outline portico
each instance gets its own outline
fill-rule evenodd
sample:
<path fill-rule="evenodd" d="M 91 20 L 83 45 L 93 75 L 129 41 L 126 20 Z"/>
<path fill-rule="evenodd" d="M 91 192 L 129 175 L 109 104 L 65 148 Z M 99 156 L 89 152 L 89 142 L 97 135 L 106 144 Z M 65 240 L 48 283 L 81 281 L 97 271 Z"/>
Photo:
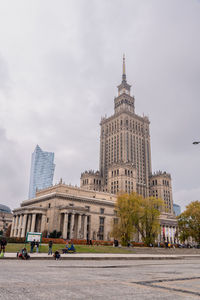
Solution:
<path fill-rule="evenodd" d="M 60 209 L 60 230 L 62 233 L 62 237 L 65 239 L 85 239 L 89 238 L 90 234 L 90 216 L 88 213 L 88 209 L 81 207 L 74 207 L 72 210 L 71 207 L 64 207 Z"/>
<path fill-rule="evenodd" d="M 46 215 L 46 208 L 32 207 L 30 208 L 24 208 L 16 209 L 14 210 L 13 219 L 11 230 L 11 237 L 25 237 L 27 232 L 42 232 L 42 230 L 44 230 Z"/>

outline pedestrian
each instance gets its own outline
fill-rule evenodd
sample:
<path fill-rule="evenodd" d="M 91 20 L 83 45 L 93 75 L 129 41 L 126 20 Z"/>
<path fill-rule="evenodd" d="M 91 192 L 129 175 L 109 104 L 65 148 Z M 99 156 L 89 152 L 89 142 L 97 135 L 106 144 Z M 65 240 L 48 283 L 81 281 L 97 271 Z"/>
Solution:
<path fill-rule="evenodd" d="M 50 240 L 48 245 L 49 247 L 48 251 L 48 255 L 52 255 L 52 251 L 53 241 Z"/>
<path fill-rule="evenodd" d="M 33 241 L 31 241 L 31 251 L 29 252 L 33 253 L 35 245 L 35 240 Z"/>
<path fill-rule="evenodd" d="M 5 238 L 3 238 L 0 243 L 1 249 L 0 250 L 0 254 L 1 252 L 5 253 L 5 248 L 7 244 L 7 242 Z"/>
<path fill-rule="evenodd" d="M 39 253 L 39 242 L 37 240 L 36 245 L 36 252 Z"/>

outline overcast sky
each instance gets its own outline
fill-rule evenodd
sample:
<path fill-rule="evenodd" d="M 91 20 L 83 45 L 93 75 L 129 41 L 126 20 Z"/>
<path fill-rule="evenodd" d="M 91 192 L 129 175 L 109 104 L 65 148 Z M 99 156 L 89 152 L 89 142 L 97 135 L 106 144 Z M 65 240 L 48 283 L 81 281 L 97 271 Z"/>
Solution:
<path fill-rule="evenodd" d="M 87 169 L 99 169 L 99 152 L 100 122 L 101 116 L 113 114 L 114 108 L 114 97 L 117 91 L 116 87 L 121 81 L 123 52 L 126 56 L 127 82 L 132 85 L 132 93 L 135 97 L 136 113 L 148 115 L 150 120 L 152 160 L 153 171 L 160 170 L 170 172 L 172 176 L 174 202 L 183 207 L 193 200 L 200 200 L 200 145 L 195 146 L 191 143 L 200 138 L 200 1 L 194 0 L 86 0 L 75 1 L 58 0 L 0 1 L 0 193 L 1 197 L 0 202 L 14 208 L 19 207 L 21 201 L 27 199 L 30 173 L 31 155 L 37 143 L 43 150 L 54 152 L 56 168 L 53 182 L 58 182 L 61 176 L 66 183 L 79 185 L 81 172 Z"/>

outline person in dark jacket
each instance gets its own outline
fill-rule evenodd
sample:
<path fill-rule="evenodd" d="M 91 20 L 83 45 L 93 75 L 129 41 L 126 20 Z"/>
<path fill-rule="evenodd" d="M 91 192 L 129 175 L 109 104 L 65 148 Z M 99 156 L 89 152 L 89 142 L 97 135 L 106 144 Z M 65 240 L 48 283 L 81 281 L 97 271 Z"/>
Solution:
<path fill-rule="evenodd" d="M 52 249 L 53 243 L 50 239 L 48 246 L 49 246 L 48 253 L 48 255 L 52 255 Z"/>
<path fill-rule="evenodd" d="M 35 245 L 35 240 L 31 242 L 31 251 L 29 252 L 33 253 L 33 252 Z"/>
<path fill-rule="evenodd" d="M 1 248 L 0 249 L 0 254 L 3 250 L 3 253 L 5 253 L 5 248 L 7 244 L 7 242 L 5 238 L 3 238 L 0 243 Z"/>
<path fill-rule="evenodd" d="M 56 260 L 60 259 L 60 255 L 59 251 L 56 250 L 54 254 L 54 259 Z"/>

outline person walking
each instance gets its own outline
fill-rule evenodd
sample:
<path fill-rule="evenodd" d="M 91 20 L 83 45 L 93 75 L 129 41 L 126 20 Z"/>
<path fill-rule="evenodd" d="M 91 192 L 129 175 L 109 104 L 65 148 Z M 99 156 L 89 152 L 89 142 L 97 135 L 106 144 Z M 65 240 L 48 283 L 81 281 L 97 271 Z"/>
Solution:
<path fill-rule="evenodd" d="M 7 244 L 7 242 L 5 238 L 3 238 L 0 243 L 1 249 L 0 250 L 0 254 L 1 252 L 5 253 L 5 248 Z"/>
<path fill-rule="evenodd" d="M 35 240 L 33 241 L 31 241 L 31 251 L 30 251 L 32 254 L 35 246 Z"/>
<path fill-rule="evenodd" d="M 52 255 L 52 249 L 53 243 L 50 239 L 48 246 L 49 246 L 48 253 L 48 255 Z"/>
<path fill-rule="evenodd" d="M 39 242 L 37 240 L 36 245 L 36 252 L 39 253 Z"/>

